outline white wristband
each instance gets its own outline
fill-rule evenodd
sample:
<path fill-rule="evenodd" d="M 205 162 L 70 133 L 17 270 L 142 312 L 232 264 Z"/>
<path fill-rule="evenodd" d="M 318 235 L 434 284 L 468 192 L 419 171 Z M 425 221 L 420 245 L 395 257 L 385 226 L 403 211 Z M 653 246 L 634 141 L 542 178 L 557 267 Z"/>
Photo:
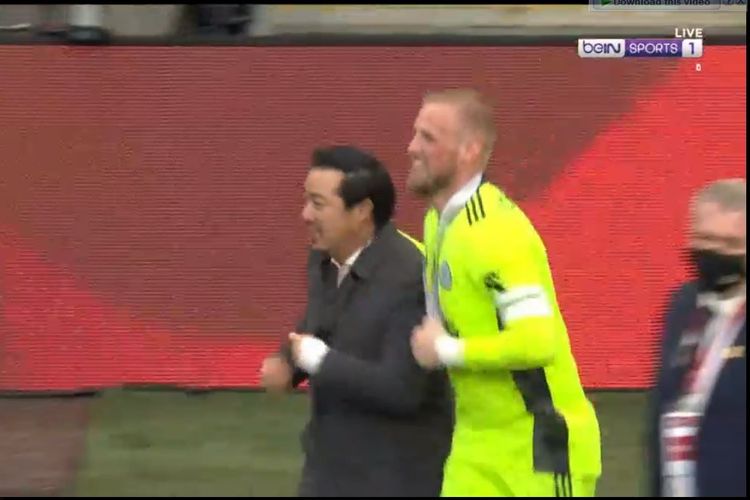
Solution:
<path fill-rule="evenodd" d="M 444 335 L 437 338 L 435 342 L 435 349 L 439 359 L 444 366 L 449 367 L 462 365 L 464 361 L 464 346 L 462 341 L 448 335 Z"/>
<path fill-rule="evenodd" d="M 313 375 L 317 373 L 323 361 L 329 350 L 328 346 L 321 340 L 315 337 L 305 336 L 301 341 L 300 346 L 300 350 L 297 362 L 299 366 L 309 374 Z"/>

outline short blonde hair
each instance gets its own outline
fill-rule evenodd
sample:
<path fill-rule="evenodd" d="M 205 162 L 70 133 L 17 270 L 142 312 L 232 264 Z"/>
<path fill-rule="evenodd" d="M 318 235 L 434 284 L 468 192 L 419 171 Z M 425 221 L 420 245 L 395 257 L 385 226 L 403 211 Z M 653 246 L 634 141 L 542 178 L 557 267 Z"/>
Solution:
<path fill-rule="evenodd" d="M 695 195 L 694 204 L 708 202 L 715 203 L 725 210 L 735 212 L 739 211 L 746 212 L 746 180 L 741 178 L 736 178 L 732 179 L 721 179 L 713 182 L 704 187 Z"/>
<path fill-rule="evenodd" d="M 466 125 L 472 130 L 480 134 L 483 140 L 483 158 L 486 166 L 492 153 L 497 136 L 497 131 L 494 121 L 493 102 L 485 95 L 474 89 L 459 88 L 428 92 L 424 97 L 423 104 L 432 103 L 445 103 L 457 106 Z"/>

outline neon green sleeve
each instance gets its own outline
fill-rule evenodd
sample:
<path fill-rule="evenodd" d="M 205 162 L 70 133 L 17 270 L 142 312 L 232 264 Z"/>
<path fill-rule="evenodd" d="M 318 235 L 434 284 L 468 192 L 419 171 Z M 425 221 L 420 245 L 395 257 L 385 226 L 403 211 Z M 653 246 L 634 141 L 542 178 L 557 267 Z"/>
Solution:
<path fill-rule="evenodd" d="M 521 213 L 501 217 L 494 225 L 489 225 L 483 241 L 493 243 L 478 245 L 478 256 L 472 278 L 480 281 L 495 304 L 497 320 L 486 332 L 474 332 L 463 340 L 463 366 L 468 369 L 500 369 L 517 370 L 543 367 L 551 363 L 555 355 L 557 323 L 555 300 L 544 245 L 528 219 Z"/>

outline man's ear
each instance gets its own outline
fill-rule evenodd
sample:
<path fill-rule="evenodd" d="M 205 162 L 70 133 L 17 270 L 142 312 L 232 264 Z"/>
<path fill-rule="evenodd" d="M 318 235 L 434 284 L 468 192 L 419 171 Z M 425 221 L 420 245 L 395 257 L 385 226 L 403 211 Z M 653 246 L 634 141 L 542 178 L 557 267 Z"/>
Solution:
<path fill-rule="evenodd" d="M 472 137 L 467 137 L 461 144 L 459 147 L 460 154 L 466 159 L 468 163 L 477 163 L 482 153 L 482 145 L 480 140 L 476 138 Z"/>
<path fill-rule="evenodd" d="M 366 198 L 366 199 L 357 204 L 356 208 L 358 215 L 358 219 L 363 222 L 373 215 L 374 209 L 374 204 L 370 198 Z"/>

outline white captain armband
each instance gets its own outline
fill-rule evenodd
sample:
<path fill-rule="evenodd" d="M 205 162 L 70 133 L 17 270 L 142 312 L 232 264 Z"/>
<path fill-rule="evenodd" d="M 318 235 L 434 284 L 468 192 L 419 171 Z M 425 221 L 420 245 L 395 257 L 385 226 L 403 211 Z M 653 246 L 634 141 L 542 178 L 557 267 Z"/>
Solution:
<path fill-rule="evenodd" d="M 493 292 L 495 305 L 504 324 L 523 319 L 537 317 L 549 317 L 553 315 L 552 307 L 546 293 L 542 287 L 537 285 L 530 285 L 528 286 L 521 286 L 502 291 L 497 291 Z"/>

